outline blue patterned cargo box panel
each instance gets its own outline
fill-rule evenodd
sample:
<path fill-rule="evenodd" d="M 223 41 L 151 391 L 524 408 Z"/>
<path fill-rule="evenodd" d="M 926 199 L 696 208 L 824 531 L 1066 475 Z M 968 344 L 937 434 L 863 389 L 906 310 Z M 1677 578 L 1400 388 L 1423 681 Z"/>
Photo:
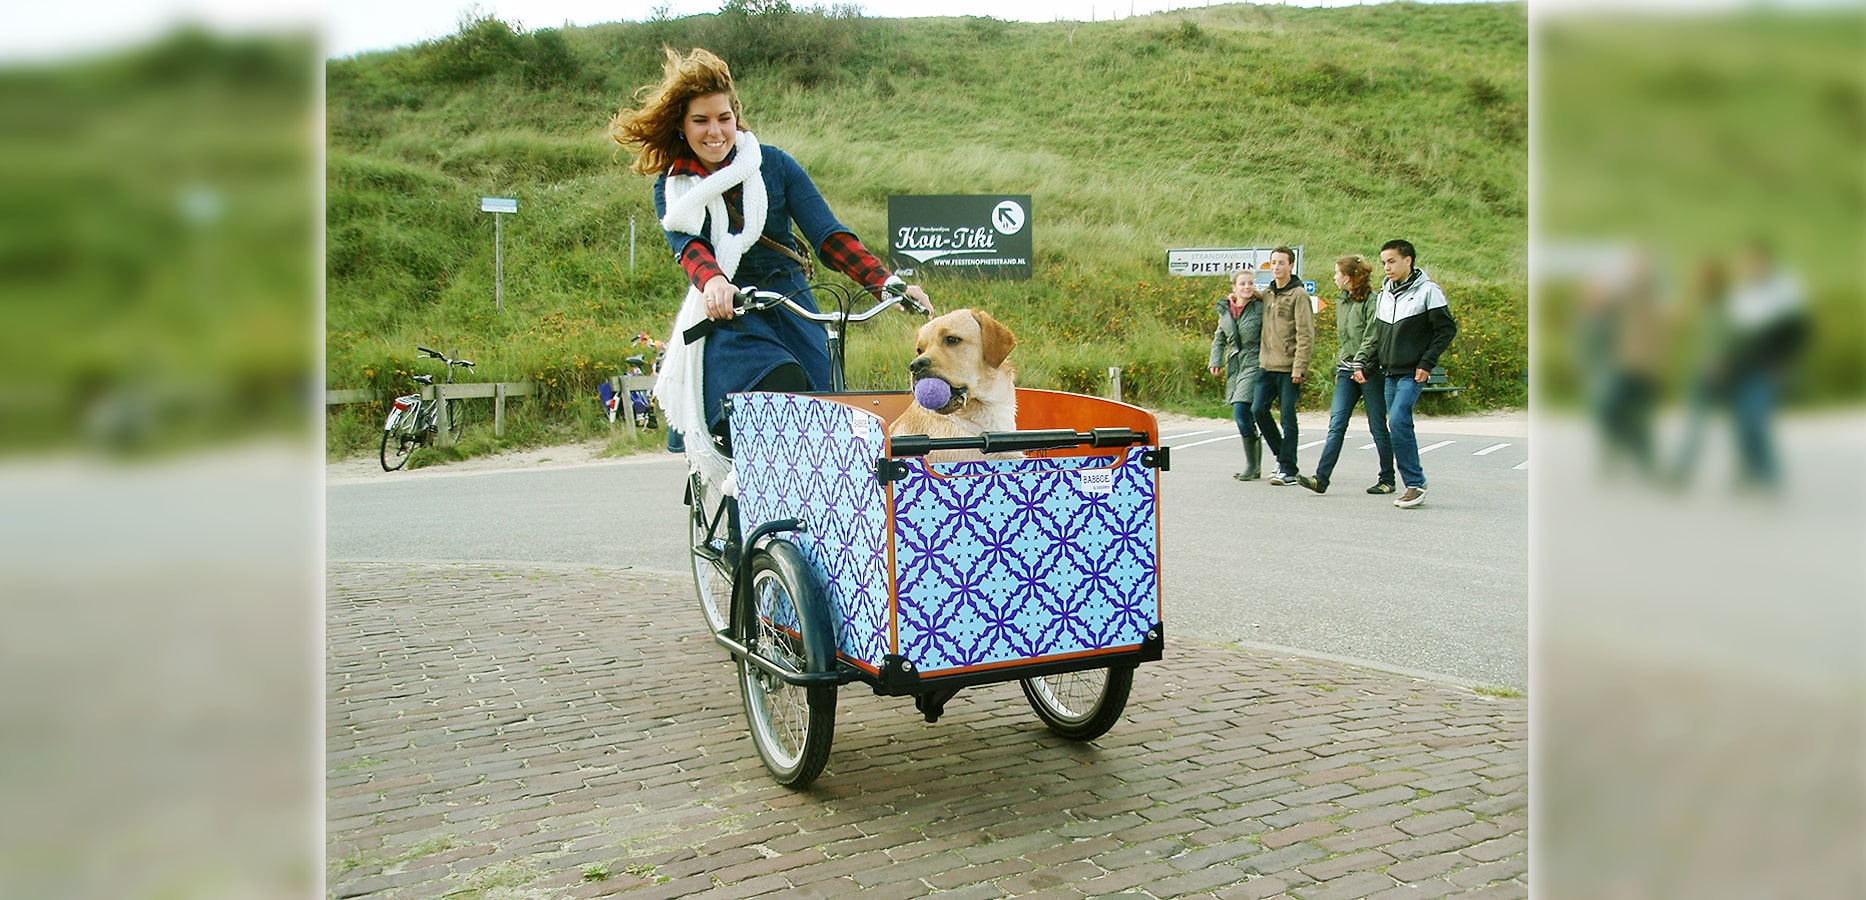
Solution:
<path fill-rule="evenodd" d="M 877 415 L 826 399 L 791 394 L 749 393 L 732 395 L 731 422 L 741 522 L 746 533 L 760 523 L 788 517 L 803 518 L 808 530 L 790 536 L 821 579 L 835 615 L 838 653 L 873 670 L 891 650 L 886 494 L 875 473 L 885 446 L 884 424 Z"/>
<path fill-rule="evenodd" d="M 900 652 L 928 675 L 1022 661 L 1059 658 L 1140 645 L 1149 629 L 1160 623 L 1156 470 L 1141 465 L 1142 448 L 1134 447 L 1120 455 L 935 464 L 910 459 L 908 476 L 894 484 L 894 540 Z"/>
<path fill-rule="evenodd" d="M 885 486 L 877 481 L 876 464 L 885 454 L 885 423 L 873 413 L 824 398 L 785 394 L 735 394 L 731 419 L 741 515 L 745 528 L 790 515 L 806 520 L 808 531 L 790 536 L 821 578 L 834 611 L 839 654 L 873 672 L 887 654 L 898 652 L 928 676 L 1137 647 L 1160 620 L 1156 470 L 1141 465 L 1141 447 L 1096 456 L 929 464 L 924 459 L 906 458 L 907 476 Z"/>

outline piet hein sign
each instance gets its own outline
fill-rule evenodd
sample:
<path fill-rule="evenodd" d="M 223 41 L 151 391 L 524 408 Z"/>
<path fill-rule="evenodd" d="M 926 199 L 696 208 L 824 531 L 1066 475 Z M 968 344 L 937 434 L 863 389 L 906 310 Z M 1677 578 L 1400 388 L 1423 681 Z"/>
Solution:
<path fill-rule="evenodd" d="M 1268 279 L 1268 266 L 1270 255 L 1274 248 L 1189 248 L 1167 250 L 1167 268 L 1169 274 L 1180 276 L 1224 276 L 1241 269 L 1249 269 L 1258 272 L 1258 281 L 1265 284 Z M 1303 250 L 1299 245 L 1295 250 L 1294 271 L 1297 275 L 1302 273 Z"/>
<path fill-rule="evenodd" d="M 943 272 L 976 279 L 1002 279 L 1029 280 L 1033 250 L 1030 195 L 897 195 L 889 197 L 889 262 L 903 277 L 925 277 L 928 272 Z"/>

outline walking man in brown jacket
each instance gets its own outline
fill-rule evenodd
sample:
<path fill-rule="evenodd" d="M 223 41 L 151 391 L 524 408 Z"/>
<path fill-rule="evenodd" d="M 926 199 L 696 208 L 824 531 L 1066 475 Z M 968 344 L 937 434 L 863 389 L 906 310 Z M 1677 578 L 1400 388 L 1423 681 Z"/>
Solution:
<path fill-rule="evenodd" d="M 1314 332 L 1312 296 L 1294 275 L 1294 250 L 1285 246 L 1274 249 L 1269 260 L 1273 278 L 1265 293 L 1259 359 L 1262 373 L 1257 382 L 1254 409 L 1259 431 L 1276 458 L 1278 471 L 1267 480 L 1274 485 L 1296 484 L 1299 471 L 1297 460 L 1298 432 L 1296 413 L 1299 391 L 1310 360 Z M 1272 397 L 1278 398 L 1282 428 L 1271 416 Z"/>

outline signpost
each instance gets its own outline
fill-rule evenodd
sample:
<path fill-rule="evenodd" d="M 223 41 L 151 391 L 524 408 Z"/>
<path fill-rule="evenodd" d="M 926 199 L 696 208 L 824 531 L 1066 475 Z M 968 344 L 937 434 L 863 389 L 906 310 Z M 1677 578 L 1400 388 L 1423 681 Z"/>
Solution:
<path fill-rule="evenodd" d="M 904 277 L 914 276 L 916 269 L 940 271 L 977 279 L 1029 280 L 1033 246 L 1030 195 L 987 195 L 897 195 L 889 197 L 890 263 Z"/>
<path fill-rule="evenodd" d="M 1239 269 L 1249 269 L 1256 273 L 1256 282 L 1261 286 L 1269 283 L 1268 261 L 1274 248 L 1186 248 L 1167 250 L 1167 268 L 1170 275 L 1203 277 L 1228 275 Z M 1304 251 L 1302 246 L 1295 246 L 1294 273 L 1299 276 L 1302 272 Z"/>
<path fill-rule="evenodd" d="M 519 210 L 516 198 L 481 197 L 480 202 L 480 211 L 494 213 L 495 225 L 495 297 L 496 311 L 502 313 L 503 283 L 501 215 L 506 214 L 514 214 Z"/>

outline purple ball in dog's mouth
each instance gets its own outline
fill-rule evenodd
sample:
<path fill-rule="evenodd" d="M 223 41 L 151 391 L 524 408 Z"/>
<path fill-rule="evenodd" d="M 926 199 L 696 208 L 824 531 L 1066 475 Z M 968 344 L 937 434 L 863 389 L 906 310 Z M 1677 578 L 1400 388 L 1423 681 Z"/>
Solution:
<path fill-rule="evenodd" d="M 950 403 L 953 393 L 949 383 L 939 377 L 929 377 L 918 380 L 914 386 L 914 396 L 919 405 L 930 410 L 938 410 Z"/>

